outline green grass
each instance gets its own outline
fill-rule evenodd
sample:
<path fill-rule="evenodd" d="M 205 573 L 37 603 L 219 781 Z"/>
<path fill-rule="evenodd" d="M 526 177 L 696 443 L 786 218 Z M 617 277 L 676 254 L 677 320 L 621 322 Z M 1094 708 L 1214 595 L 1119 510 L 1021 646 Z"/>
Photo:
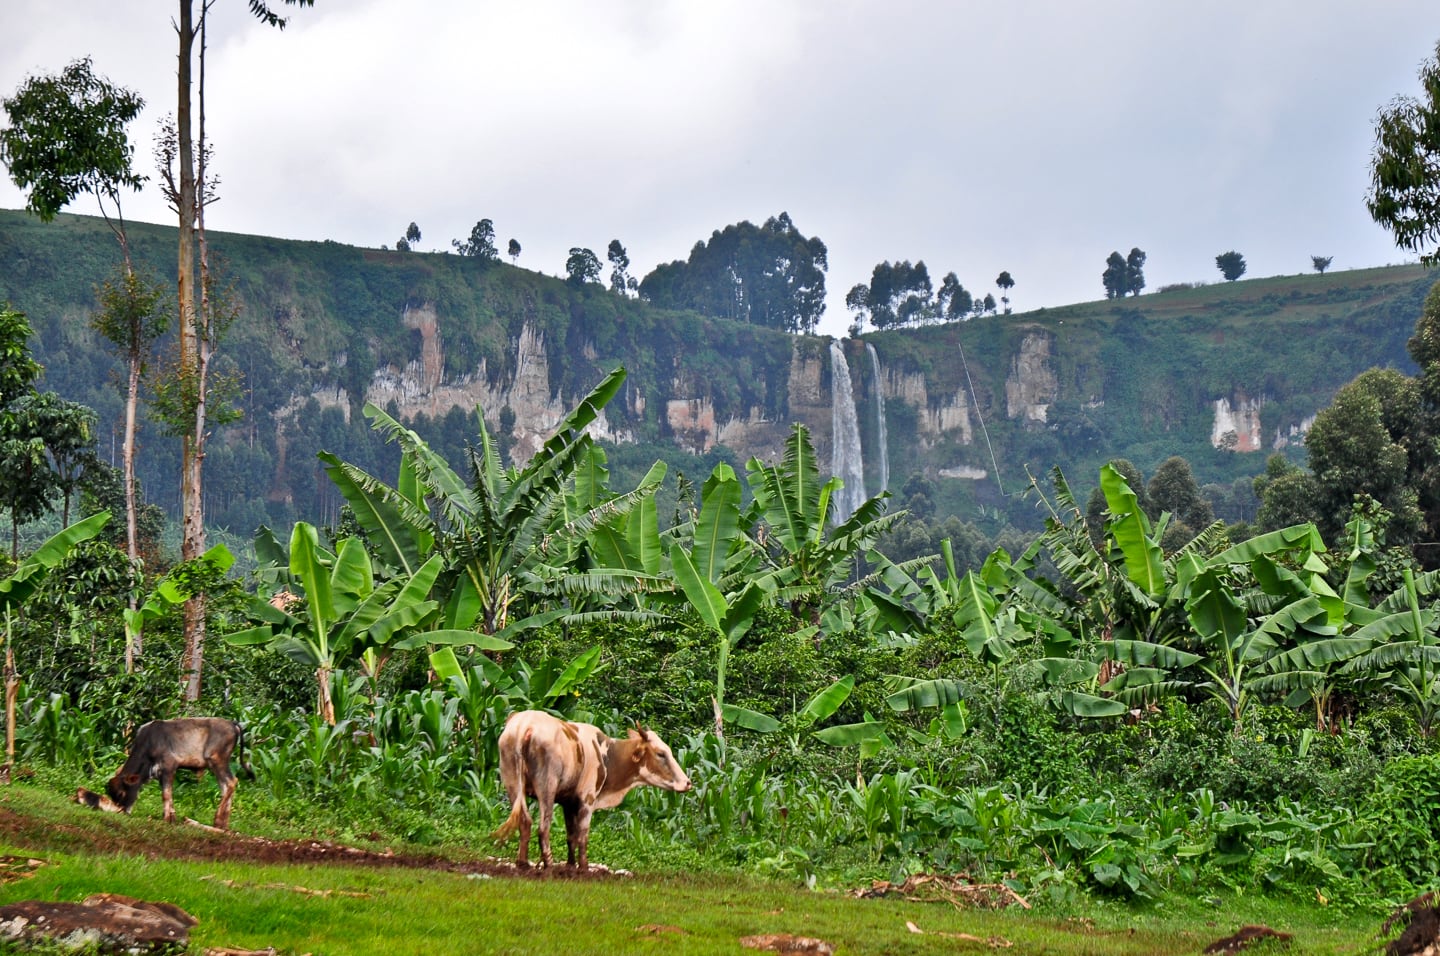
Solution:
<path fill-rule="evenodd" d="M 191 934 L 192 951 L 221 946 L 320 954 L 504 954 L 743 953 L 737 941 L 745 935 L 780 933 L 823 938 L 839 953 L 920 954 L 983 951 L 987 946 L 938 935 L 960 933 L 1009 941 L 1012 952 L 1042 954 L 1134 954 L 1194 952 L 1250 923 L 1261 923 L 1296 936 L 1287 953 L 1357 954 L 1374 945 L 1376 916 L 1250 897 L 1171 898 L 1140 909 L 1090 901 L 1039 904 L 1034 910 L 985 911 L 889 898 L 860 900 L 843 891 L 809 891 L 793 884 L 701 872 L 652 872 L 588 881 L 470 876 L 425 869 L 266 865 L 202 858 L 226 837 L 159 821 L 157 807 L 140 807 L 132 817 L 99 814 L 66 802 L 67 796 L 43 785 L 0 788 L 0 851 L 42 859 L 48 864 L 26 879 L 0 886 L 0 905 L 25 899 L 78 901 L 97 891 L 172 902 L 201 920 Z M 470 859 L 483 859 L 489 846 L 472 848 Z M 308 831 L 269 834 L 304 840 Z M 237 811 L 236 827 L 247 833 L 243 813 Z M 430 852 L 394 844 L 396 852 Z"/>

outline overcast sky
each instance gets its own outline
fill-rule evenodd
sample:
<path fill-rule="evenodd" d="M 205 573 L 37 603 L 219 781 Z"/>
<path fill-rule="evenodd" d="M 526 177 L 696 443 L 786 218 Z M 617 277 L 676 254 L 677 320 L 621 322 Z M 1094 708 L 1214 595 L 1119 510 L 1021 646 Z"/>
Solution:
<path fill-rule="evenodd" d="M 620 238 L 639 277 L 728 224 L 789 212 L 799 230 L 829 246 L 828 306 L 820 331 L 840 335 L 849 323 L 842 297 L 881 260 L 924 260 L 936 282 L 951 269 L 977 297 L 992 291 L 1000 270 L 1012 272 L 1016 311 L 1102 298 L 1101 274 L 1110 251 L 1146 250 L 1148 289 L 1180 281 L 1221 281 L 1214 256 L 1232 249 L 1245 255 L 1250 277 L 1309 272 L 1311 255 L 1333 256 L 1335 270 L 1411 261 L 1368 216 L 1363 205 L 1376 110 L 1397 95 L 1419 93 L 1416 71 L 1440 41 L 1440 9 L 1433 0 L 1216 0 L 1210 3 L 933 0 L 320 0 L 279 32 L 250 19 L 244 0 L 215 0 L 206 106 L 222 200 L 207 212 L 210 229 L 390 247 L 413 220 L 423 232 L 420 250 L 446 250 L 481 218 L 492 218 L 501 250 L 512 236 L 523 245 L 520 266 L 560 275 L 570 246 L 604 250 Z M 0 95 L 11 96 L 29 74 L 58 72 L 73 58 L 90 55 L 96 71 L 146 97 L 147 110 L 132 128 L 139 168 L 149 174 L 156 125 L 176 108 L 174 3 L 157 0 L 3 0 L 0 4 Z M 153 184 L 125 204 L 130 219 L 173 222 Z M 24 197 L 5 177 L 0 208 L 23 208 Z M 87 198 L 70 211 L 94 214 Z"/>

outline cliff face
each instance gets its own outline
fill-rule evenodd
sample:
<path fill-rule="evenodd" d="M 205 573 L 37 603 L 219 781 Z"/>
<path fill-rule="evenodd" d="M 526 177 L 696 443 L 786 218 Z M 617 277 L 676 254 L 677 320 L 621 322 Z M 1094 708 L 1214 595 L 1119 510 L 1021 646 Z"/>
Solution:
<path fill-rule="evenodd" d="M 366 401 L 395 411 L 458 466 L 478 407 L 514 462 L 528 460 L 580 397 L 618 364 L 629 370 L 626 386 L 591 429 L 598 438 L 622 447 L 640 445 L 622 467 L 667 455 L 693 479 L 719 456 L 736 463 L 779 456 L 793 421 L 807 425 L 821 462 L 832 463 L 834 376 L 828 342 L 651 306 L 498 262 L 488 266 L 458 257 L 217 234 L 212 238 L 231 266 L 241 315 L 220 348 L 221 370 L 242 383 L 242 425 L 217 430 L 205 463 L 217 522 L 236 528 L 333 517 L 339 500 L 314 455 L 323 448 L 381 476 L 393 474 L 394 454 L 358 413 Z M 884 433 L 892 489 L 923 473 L 956 513 L 978 506 L 1034 515 L 1013 491 L 1056 464 L 1082 483 L 1104 459 L 1125 457 L 1147 472 L 1171 453 L 1187 456 L 1203 482 L 1256 474 L 1276 448 L 1297 452 L 1312 419 L 1340 386 L 1370 366 L 1409 367 L 1405 345 L 1433 278 L 1418 267 L 1254 280 L 942 325 L 875 332 L 844 344 L 858 429 L 866 489 L 879 488 L 879 436 Z M 0 298 L 29 314 L 47 387 L 98 410 L 101 430 L 117 431 L 123 405 L 111 382 L 119 365 L 87 326 L 94 286 L 114 257 L 113 239 L 101 221 L 67 215 L 50 225 L 0 210 Z M 154 424 L 142 424 L 141 478 L 151 499 L 173 510 L 179 450 Z M 173 271 L 174 230 L 136 224 L 131 235 L 138 264 L 158 276 Z"/>
<path fill-rule="evenodd" d="M 416 332 L 409 361 L 375 368 L 361 400 L 397 410 L 404 420 L 420 415 L 438 419 L 453 409 L 483 408 L 489 428 L 500 429 L 502 409 L 512 413 L 510 455 L 518 464 L 530 459 L 581 395 L 564 393 L 553 386 L 545 336 L 527 321 L 510 345 L 503 377 L 492 376 L 483 357 L 472 370 L 452 377 L 445 374 L 444 321 L 431 303 L 406 307 L 396 319 L 401 327 Z M 743 461 L 753 456 L 768 460 L 780 455 L 792 421 L 807 424 L 821 461 L 830 460 L 832 441 L 832 371 L 826 351 L 815 340 L 793 339 L 784 390 L 788 400 L 780 416 L 754 405 L 720 415 L 709 383 L 685 366 L 683 356 L 664 382 L 630 380 L 618 425 L 604 412 L 590 428 L 596 438 L 619 445 L 636 441 L 636 426 L 655 425 L 681 450 L 701 456 L 723 446 Z M 923 370 L 885 363 L 882 341 L 878 380 L 852 371 L 851 390 L 863 400 L 867 389 L 878 389 L 894 415 L 897 404 L 907 406 L 914 418 L 914 437 L 921 452 L 948 449 L 930 463 L 937 477 L 980 481 L 990 473 L 973 454 L 978 414 L 972 398 L 973 379 L 954 388 L 931 382 Z M 1009 358 L 1003 382 L 981 373 L 987 387 L 1003 393 L 1002 415 L 1016 426 L 1034 431 L 1048 429 L 1050 406 L 1062 397 L 1058 360 L 1068 343 L 1051 331 L 1025 330 Z M 1268 441 L 1260 417 L 1268 399 L 1239 391 L 1207 399 L 1210 447 L 1239 454 L 1270 452 L 1301 441 L 1314 413 L 1272 423 Z M 288 457 L 284 434 L 295 411 L 313 399 L 321 408 L 338 408 L 348 419 L 352 400 L 344 388 L 327 385 L 291 399 L 273 415 L 280 441 L 275 485 L 285 486 Z M 659 414 L 649 412 L 645 395 L 660 393 Z M 1090 409 L 1103 407 L 1104 401 L 1089 400 Z M 595 358 L 594 347 L 586 345 L 586 358 Z"/>

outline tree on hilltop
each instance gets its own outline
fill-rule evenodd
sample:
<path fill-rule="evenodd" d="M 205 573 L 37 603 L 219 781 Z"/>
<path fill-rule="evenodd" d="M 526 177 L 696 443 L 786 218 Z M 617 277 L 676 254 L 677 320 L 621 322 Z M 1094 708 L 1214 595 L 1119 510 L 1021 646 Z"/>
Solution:
<path fill-rule="evenodd" d="M 1107 299 L 1117 299 L 1123 297 L 1127 289 L 1127 270 L 1126 261 L 1116 249 L 1107 257 L 1105 269 L 1102 274 L 1102 282 Z"/>
<path fill-rule="evenodd" d="M 518 258 L 521 253 L 521 245 L 516 239 L 511 238 L 508 243 L 507 253 L 512 260 L 512 263 L 518 263 Z"/>
<path fill-rule="evenodd" d="M 641 297 L 661 308 L 686 309 L 785 331 L 807 333 L 814 330 L 825 309 L 825 273 L 828 268 L 828 249 L 818 237 L 805 237 L 785 212 L 758 226 L 746 220 L 713 232 L 709 240 L 696 242 L 688 259 L 661 264 L 644 277 L 637 288 Z"/>
<path fill-rule="evenodd" d="M 1138 296 L 1145 287 L 1143 268 L 1147 257 L 1145 252 L 1137 247 L 1133 247 L 1126 259 L 1125 275 L 1126 279 L 1126 291 L 1132 296 Z"/>
<path fill-rule="evenodd" d="M 1216 256 L 1217 267 L 1227 281 L 1235 281 L 1246 272 L 1247 266 L 1243 256 L 1239 252 L 1229 251 Z"/>
<path fill-rule="evenodd" d="M 421 232 L 417 224 L 412 221 L 407 228 L 401 239 L 397 240 L 395 247 L 397 251 L 407 252 L 412 251 L 421 239 Z"/>
<path fill-rule="evenodd" d="M 936 298 L 937 310 L 944 321 L 956 321 L 964 319 L 973 309 L 973 297 L 959 281 L 955 272 L 951 271 L 944 276 Z"/>
<path fill-rule="evenodd" d="M 460 255 L 479 259 L 483 262 L 493 262 L 498 260 L 498 251 L 495 244 L 495 234 L 492 219 L 482 219 L 475 224 L 465 242 L 456 239 L 452 240 L 452 245 Z M 418 242 L 418 227 L 416 230 Z"/>
<path fill-rule="evenodd" d="M 624 247 L 618 239 L 612 239 L 607 248 L 607 259 L 612 266 L 610 287 L 612 291 L 619 295 L 624 296 L 638 288 L 638 283 L 628 272 L 630 260 Z"/>
<path fill-rule="evenodd" d="M 599 280 L 602 272 L 601 264 L 593 251 L 587 248 L 571 247 L 565 266 L 567 275 L 567 281 L 575 285 L 582 285 Z"/>
<path fill-rule="evenodd" d="M 1333 257 L 1312 256 L 1311 257 L 1313 267 L 1316 272 L 1322 274 L 1327 270 L 1333 260 Z"/>
<path fill-rule="evenodd" d="M 1138 296 L 1145 286 L 1143 270 L 1146 259 L 1146 252 L 1134 246 L 1127 257 L 1121 255 L 1118 251 L 1114 251 L 1107 257 L 1106 268 L 1102 274 L 1102 282 L 1108 299 L 1118 299 L 1127 295 Z"/>
<path fill-rule="evenodd" d="M 1010 301 L 1008 295 L 1009 290 L 1013 288 L 1015 283 L 1011 274 L 1007 271 L 1002 271 L 997 278 L 996 283 L 1002 292 L 1001 301 L 1004 308 L 1003 310 L 1006 314 L 1010 314 Z"/>

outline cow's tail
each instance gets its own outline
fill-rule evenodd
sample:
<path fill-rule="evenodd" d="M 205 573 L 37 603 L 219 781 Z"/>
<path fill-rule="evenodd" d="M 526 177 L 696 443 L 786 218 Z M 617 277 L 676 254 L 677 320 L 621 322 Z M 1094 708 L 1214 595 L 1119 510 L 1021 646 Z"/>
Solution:
<path fill-rule="evenodd" d="M 525 749 L 529 736 L 528 731 L 515 743 L 514 764 L 516 775 L 516 796 L 512 803 L 511 812 L 507 818 L 490 836 L 491 840 L 497 843 L 507 842 L 518 830 L 525 811 L 526 793 L 525 766 Z M 502 753 L 502 766 L 505 759 Z"/>
<path fill-rule="evenodd" d="M 245 757 L 244 752 L 244 727 L 238 722 L 232 722 L 237 735 L 236 754 L 240 767 L 247 779 L 252 780 L 256 779 L 255 773 Z"/>

